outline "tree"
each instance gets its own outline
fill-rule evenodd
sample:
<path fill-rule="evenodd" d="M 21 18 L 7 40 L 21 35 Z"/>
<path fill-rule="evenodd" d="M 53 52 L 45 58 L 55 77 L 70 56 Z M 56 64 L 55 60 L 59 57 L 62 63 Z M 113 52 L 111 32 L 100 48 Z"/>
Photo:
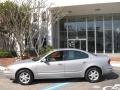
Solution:
<path fill-rule="evenodd" d="M 45 37 L 46 38 L 48 37 L 49 38 L 47 34 L 48 34 L 49 28 L 52 24 L 53 27 L 56 23 L 57 22 L 61 19 L 66 15 L 60 7 L 53 7 L 54 4 L 49 3 L 51 4 L 47 5 L 49 4 L 45 4 L 47 3 L 46 0 L 43 0 L 34 2 L 35 3 L 32 8 L 33 12 L 32 13 L 34 17 L 34 13 L 36 17 L 35 19 L 35 24 L 34 22 L 34 18 L 32 22 L 33 22 L 32 25 L 33 23 L 33 27 L 36 26 L 35 28 L 32 29 L 35 31 L 31 32 L 30 37 L 32 39 L 34 39 L 35 37 L 36 42 L 32 42 L 34 40 L 29 40 L 31 41 L 31 46 L 34 47 L 36 53 L 39 58 L 40 53 L 39 55 L 40 51 L 39 53 L 41 47 L 44 46 Z"/>
<path fill-rule="evenodd" d="M 30 48 L 34 48 L 35 51 L 38 57 L 39 57 L 39 51 L 42 46 L 43 46 L 44 40 L 47 36 L 48 30 L 49 25 L 54 25 L 57 21 L 65 16 L 60 8 L 51 8 L 51 4 L 49 5 L 47 5 L 45 0 L 39 0 L 41 1 L 34 0 L 36 1 L 29 0 L 25 1 L 25 2 L 21 0 L 19 6 L 17 3 L 16 5 L 16 0 L 14 2 L 10 1 L 7 1 L 3 3 L 0 3 L 0 15 L 2 19 L 2 26 L 1 26 L 4 30 L 4 31 L 8 32 L 12 40 L 16 42 L 17 49 L 15 50 L 17 51 L 19 56 L 22 57 L 24 54 L 24 52 L 28 45 Z M 36 18 L 36 22 L 33 19 L 33 17 Z M 36 17 L 35 15 L 36 13 Z M 35 23 L 33 23 L 34 21 Z M 25 42 L 26 40 L 26 44 Z M 34 41 L 35 40 L 37 41 Z"/>
<path fill-rule="evenodd" d="M 30 7 L 26 4 L 21 4 L 23 5 L 19 6 L 15 3 L 14 2 L 6 1 L 5 3 L 1 3 L 0 6 L 0 16 L 1 16 L 3 20 L 2 24 L 4 29 L 4 31 L 8 32 L 12 38 L 11 39 L 15 41 L 19 48 L 18 48 L 15 50 L 20 49 L 20 54 L 18 54 L 22 57 L 24 52 L 25 46 L 25 41 L 24 43 L 25 39 L 25 35 L 29 32 L 30 24 L 30 15 L 29 10 L 30 12 Z"/>

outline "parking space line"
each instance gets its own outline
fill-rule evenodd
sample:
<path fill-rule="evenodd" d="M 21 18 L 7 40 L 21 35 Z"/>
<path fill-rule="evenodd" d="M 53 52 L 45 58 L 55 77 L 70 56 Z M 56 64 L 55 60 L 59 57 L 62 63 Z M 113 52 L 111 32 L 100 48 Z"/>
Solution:
<path fill-rule="evenodd" d="M 93 88 L 98 89 L 102 88 L 101 87 L 97 85 L 95 86 L 93 86 Z"/>
<path fill-rule="evenodd" d="M 49 88 L 39 89 L 42 90 L 57 90 L 57 89 L 62 87 L 70 83 L 60 83 L 58 84 L 57 84 L 53 86 L 47 87 Z"/>

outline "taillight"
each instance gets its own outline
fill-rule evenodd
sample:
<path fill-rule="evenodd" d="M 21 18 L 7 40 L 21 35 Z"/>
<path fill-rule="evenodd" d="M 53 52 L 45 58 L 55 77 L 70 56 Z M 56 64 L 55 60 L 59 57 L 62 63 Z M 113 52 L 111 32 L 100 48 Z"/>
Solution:
<path fill-rule="evenodd" d="M 109 65 L 111 61 L 111 60 L 109 58 L 108 63 Z"/>

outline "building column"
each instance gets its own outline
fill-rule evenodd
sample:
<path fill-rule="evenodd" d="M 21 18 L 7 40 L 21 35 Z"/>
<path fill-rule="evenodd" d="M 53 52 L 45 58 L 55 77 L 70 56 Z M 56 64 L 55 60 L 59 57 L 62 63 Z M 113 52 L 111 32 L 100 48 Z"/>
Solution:
<path fill-rule="evenodd" d="M 67 26 L 67 48 L 69 48 L 68 41 L 68 24 Z M 66 21 L 68 23 L 68 17 Z"/>
<path fill-rule="evenodd" d="M 112 52 L 114 55 L 114 31 L 113 18 L 113 14 L 112 16 Z"/>
<path fill-rule="evenodd" d="M 48 45 L 53 46 L 52 35 L 53 28 L 52 25 L 52 15 L 50 15 L 50 19 L 48 23 L 48 35 L 47 40 L 48 38 L 47 42 L 48 40 Z"/>
<path fill-rule="evenodd" d="M 88 51 L 88 34 L 87 23 L 87 16 L 86 18 L 86 51 Z"/>
<path fill-rule="evenodd" d="M 104 19 L 104 14 L 103 16 L 103 52 L 105 55 L 105 32 Z"/>
<path fill-rule="evenodd" d="M 57 48 L 60 48 L 60 23 L 59 22 L 61 21 L 57 21 L 57 29 L 55 30 L 59 30 L 57 32 L 58 37 L 57 44 Z"/>
<path fill-rule="evenodd" d="M 96 19 L 94 15 L 94 27 L 95 31 L 94 32 L 95 36 L 94 34 L 95 44 L 95 53 L 96 55 L 96 50 L 97 52 L 96 47 Z"/>

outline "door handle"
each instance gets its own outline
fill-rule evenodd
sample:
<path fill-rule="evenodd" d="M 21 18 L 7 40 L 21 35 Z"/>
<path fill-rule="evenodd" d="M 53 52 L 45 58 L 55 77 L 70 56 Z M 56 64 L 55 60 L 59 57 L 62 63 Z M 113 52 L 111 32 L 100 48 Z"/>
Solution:
<path fill-rule="evenodd" d="M 63 65 L 61 63 L 57 65 Z"/>

